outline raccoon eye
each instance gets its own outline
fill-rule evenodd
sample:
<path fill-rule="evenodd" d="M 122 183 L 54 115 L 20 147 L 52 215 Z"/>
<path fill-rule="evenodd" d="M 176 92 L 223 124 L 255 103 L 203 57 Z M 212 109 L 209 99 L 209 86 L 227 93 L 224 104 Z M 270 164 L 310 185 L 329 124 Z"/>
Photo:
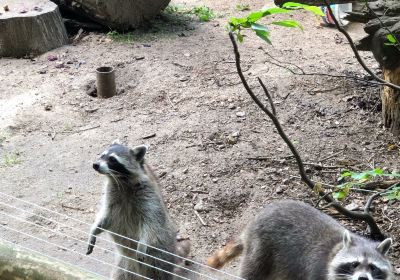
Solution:
<path fill-rule="evenodd" d="M 358 267 L 360 263 L 355 261 L 356 262 L 352 262 L 351 264 L 352 268 L 357 268 Z"/>
<path fill-rule="evenodd" d="M 112 163 L 116 163 L 117 161 L 115 157 L 111 156 L 110 158 L 109 156 L 109 162 Z"/>
<path fill-rule="evenodd" d="M 372 272 L 375 272 L 379 270 L 379 268 L 372 264 L 370 264 L 369 267 Z"/>

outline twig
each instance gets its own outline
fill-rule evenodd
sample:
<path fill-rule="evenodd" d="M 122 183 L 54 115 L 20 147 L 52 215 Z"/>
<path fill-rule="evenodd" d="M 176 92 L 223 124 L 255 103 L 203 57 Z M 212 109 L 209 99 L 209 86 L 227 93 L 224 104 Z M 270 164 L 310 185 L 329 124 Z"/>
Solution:
<path fill-rule="evenodd" d="M 264 52 L 266 54 L 274 60 L 278 62 L 279 63 L 273 62 L 268 60 L 268 63 L 272 64 L 279 67 L 283 68 L 295 75 L 314 76 L 324 76 L 336 78 L 340 78 L 351 79 L 360 81 L 374 85 L 386 85 L 386 80 L 384 83 L 376 82 L 368 80 L 354 76 L 342 75 L 334 74 L 322 73 L 310 72 L 308 73 L 304 71 L 301 67 L 293 63 L 287 62 L 282 62 L 277 59 L 267 52 L 262 48 L 261 48 Z M 281 65 L 285 63 L 293 66 L 301 72 L 299 73 L 288 67 L 284 65 Z"/>
<path fill-rule="evenodd" d="M 376 198 L 388 192 L 394 188 L 399 186 L 399 183 L 395 183 L 397 184 L 393 184 L 392 186 L 385 190 L 384 191 L 373 194 L 368 200 L 364 208 L 364 212 L 368 214 L 370 214 L 370 209 L 373 202 Z"/>
<path fill-rule="evenodd" d="M 194 212 L 200 221 L 203 226 L 207 226 L 207 225 L 204 221 L 200 215 L 197 210 L 194 210 Z"/>
<path fill-rule="evenodd" d="M 380 230 L 373 217 L 367 213 L 351 211 L 347 209 L 338 203 L 336 201 L 331 195 L 327 195 L 319 184 L 314 184 L 307 175 L 305 171 L 304 165 L 300 156 L 292 142 L 289 139 L 285 133 L 279 121 L 273 113 L 265 106 L 262 103 L 250 88 L 243 74 L 240 63 L 240 55 L 236 41 L 232 32 L 229 32 L 229 36 L 232 43 L 235 56 L 236 66 L 238 73 L 243 85 L 250 96 L 256 104 L 272 121 L 281 137 L 287 145 L 294 156 L 296 160 L 301 178 L 311 190 L 315 191 L 320 196 L 340 213 L 352 219 L 364 221 L 369 225 L 371 238 L 375 240 L 383 240 L 384 236 Z"/>
<path fill-rule="evenodd" d="M 351 37 L 347 31 L 340 25 L 333 12 L 328 1 L 329 0 L 324 0 L 326 6 L 333 20 L 338 31 L 342 33 L 345 36 L 349 43 L 359 64 L 364 68 L 364 70 L 376 80 L 384 84 L 384 85 L 396 90 L 400 90 L 400 86 L 389 82 L 379 77 L 368 68 L 359 54 L 357 49 Z"/>
<path fill-rule="evenodd" d="M 276 117 L 277 113 L 276 115 L 276 110 L 272 97 L 269 92 L 268 90 L 260 78 L 258 76 L 258 80 L 266 95 L 271 107 L 272 112 Z"/>
<path fill-rule="evenodd" d="M 388 181 L 380 181 L 365 183 L 367 184 L 363 185 L 363 189 L 368 190 L 373 190 L 379 188 L 383 189 L 387 189 L 393 185 L 396 184 L 400 184 L 400 180 L 390 180 Z"/>
<path fill-rule="evenodd" d="M 84 128 L 78 130 L 77 132 L 82 132 L 98 128 L 101 126 L 99 125 L 95 125 L 95 126 Z"/>
<path fill-rule="evenodd" d="M 331 155 L 325 157 L 321 159 L 320 160 L 319 162 L 321 163 L 338 155 L 342 153 L 344 151 L 342 150 L 340 151 L 335 153 Z"/>

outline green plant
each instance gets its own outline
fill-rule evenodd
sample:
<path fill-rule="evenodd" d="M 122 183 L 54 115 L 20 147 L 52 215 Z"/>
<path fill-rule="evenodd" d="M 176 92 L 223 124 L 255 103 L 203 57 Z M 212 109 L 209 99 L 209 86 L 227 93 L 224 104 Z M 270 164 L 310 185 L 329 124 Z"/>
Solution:
<path fill-rule="evenodd" d="M 133 42 L 133 40 L 134 38 L 132 33 L 120 33 L 117 31 L 111 31 L 107 33 L 107 36 L 113 40 L 113 41 L 118 42 L 129 43 Z"/>
<path fill-rule="evenodd" d="M 236 5 L 236 10 L 239 11 L 245 11 L 250 10 L 250 5 L 248 4 L 240 4 L 242 3 Z"/>
<path fill-rule="evenodd" d="M 394 46 L 398 45 L 399 46 L 400 44 L 397 38 L 392 34 L 387 34 L 386 37 L 388 41 L 389 42 L 384 44 L 386 45 L 390 45 Z"/>
<path fill-rule="evenodd" d="M 387 178 L 400 177 L 400 173 L 385 173 L 383 169 L 376 168 L 376 169 L 360 172 L 344 171 L 339 178 L 339 182 L 345 180 L 347 181 L 334 187 L 333 196 L 338 200 L 342 200 L 347 197 L 351 190 L 355 190 L 359 189 L 362 190 L 365 185 L 375 179 L 382 178 Z M 388 199 L 393 199 L 400 200 L 400 185 L 398 186 L 394 186 L 389 190 L 382 193 L 382 197 L 383 196 Z"/>
<path fill-rule="evenodd" d="M 205 6 L 201 6 L 199 7 L 194 7 L 191 12 L 193 14 L 197 16 L 200 20 L 201 21 L 208 21 L 216 17 L 213 11 L 209 7 Z"/>
<path fill-rule="evenodd" d="M 7 167 L 10 167 L 15 165 L 21 163 L 21 161 L 18 155 L 19 154 L 13 153 L 9 153 L 11 154 L 5 154 L 3 160 L 3 165 Z"/>
<path fill-rule="evenodd" d="M 235 34 L 239 42 L 243 42 L 244 37 L 241 32 L 241 31 L 245 29 L 250 29 L 254 31 L 256 35 L 270 44 L 272 43 L 269 38 L 270 32 L 267 26 L 258 23 L 259 20 L 267 16 L 277 14 L 284 14 L 289 13 L 294 10 L 303 9 L 307 10 L 319 16 L 323 16 L 324 15 L 320 8 L 313 6 L 291 2 L 286 2 L 280 9 L 279 7 L 265 8 L 261 10 L 250 13 L 247 17 L 238 18 L 234 17 L 229 20 L 228 25 L 229 30 Z M 277 25 L 287 27 L 295 27 L 300 28 L 302 31 L 303 29 L 302 25 L 298 22 L 294 20 L 290 19 L 285 19 L 287 20 L 275 21 L 268 24 Z"/>

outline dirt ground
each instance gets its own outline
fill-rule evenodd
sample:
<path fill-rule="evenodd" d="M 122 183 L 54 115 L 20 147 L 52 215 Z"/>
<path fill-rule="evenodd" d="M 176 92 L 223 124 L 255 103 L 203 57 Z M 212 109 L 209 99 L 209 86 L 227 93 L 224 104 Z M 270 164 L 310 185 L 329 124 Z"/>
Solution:
<path fill-rule="evenodd" d="M 238 1 L 184 1 L 174 0 L 172 4 L 184 4 L 188 7 L 206 5 L 215 11 L 217 18 L 204 23 L 188 15 L 167 14 L 157 19 L 145 30 L 135 30 L 132 43 L 114 42 L 104 34 L 89 34 L 76 44 L 63 47 L 32 59 L 0 59 L 0 186 L 1 196 L 0 237 L 108 276 L 111 268 L 85 256 L 87 233 L 94 219 L 104 179 L 92 169 L 92 162 L 116 137 L 129 146 L 149 144 L 148 162 L 159 177 L 166 204 L 181 233 L 192 241 L 191 257 L 201 262 L 235 235 L 267 202 L 275 199 L 292 198 L 315 204 L 317 199 L 298 178 L 297 168 L 290 153 L 272 125 L 248 97 L 237 76 L 232 49 L 225 27 L 228 18 L 233 15 L 244 16 L 247 12 L 238 12 L 235 8 Z M 288 70 L 270 63 L 272 59 L 264 51 L 278 60 L 296 64 L 307 72 L 364 77 L 364 73 L 354 58 L 346 39 L 334 29 L 321 27 L 318 19 L 306 12 L 298 12 L 292 16 L 304 25 L 304 31 L 271 26 L 273 46 L 268 45 L 250 33 L 240 47 L 245 75 L 263 100 L 256 78 L 261 77 L 274 96 L 280 121 L 306 163 L 318 163 L 325 158 L 323 164 L 328 167 L 321 170 L 308 164 L 309 176 L 333 185 L 343 169 L 368 170 L 377 167 L 399 172 L 399 141 L 383 129 L 380 114 L 379 88 L 368 83 L 336 77 L 316 75 L 294 75 Z M 392 236 L 395 242 L 390 256 L 400 280 L 400 227 L 399 220 L 400 202 L 381 200 L 375 206 L 375 216 L 383 230 Z M 95 78 L 95 68 L 105 65 L 116 67 L 119 94 L 111 99 L 104 100 L 89 96 L 87 90 Z M 113 263 L 113 255 L 95 248 L 93 258 Z M 7 195 L 34 203 L 74 218 L 69 218 L 34 207 Z M 20 216 L 35 224 L 61 231 L 73 239 L 18 220 L 15 216 Z M 272 1 L 240 1 L 249 4 L 252 10 L 271 5 Z M 366 228 L 335 215 L 352 230 L 363 233 Z M 62 249 L 4 227 L 9 227 L 66 247 Z M 360 38 L 363 33 L 361 25 L 351 25 L 348 29 L 354 38 Z M 344 204 L 356 203 L 360 208 L 367 197 L 352 195 Z M 379 72 L 378 66 L 370 53 L 361 53 L 369 66 Z M 237 274 L 239 266 L 235 263 L 226 269 Z M 99 240 L 99 245 L 109 247 L 106 242 Z M 204 226 L 193 209 L 198 210 Z M 52 222 L 33 214 L 51 218 Z M 50 55 L 58 59 L 51 62 Z"/>

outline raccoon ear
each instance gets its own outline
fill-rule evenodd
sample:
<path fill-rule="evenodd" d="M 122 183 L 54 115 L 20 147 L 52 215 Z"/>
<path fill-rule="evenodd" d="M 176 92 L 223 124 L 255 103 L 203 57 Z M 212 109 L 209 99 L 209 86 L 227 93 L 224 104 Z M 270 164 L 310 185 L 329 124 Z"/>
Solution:
<path fill-rule="evenodd" d="M 392 244 L 392 239 L 390 238 L 388 238 L 384 240 L 376 247 L 377 251 L 381 253 L 382 255 L 386 255 L 390 248 Z"/>
<path fill-rule="evenodd" d="M 112 143 L 111 145 L 121 145 L 121 141 L 119 139 L 115 139 Z"/>
<path fill-rule="evenodd" d="M 145 145 L 135 146 L 131 151 L 131 154 L 135 157 L 137 161 L 141 161 L 143 160 L 146 153 L 148 149 L 149 148 Z"/>
<path fill-rule="evenodd" d="M 349 231 L 347 230 L 346 229 L 343 233 L 343 246 L 346 248 L 351 246 L 352 242 L 351 236 Z"/>

